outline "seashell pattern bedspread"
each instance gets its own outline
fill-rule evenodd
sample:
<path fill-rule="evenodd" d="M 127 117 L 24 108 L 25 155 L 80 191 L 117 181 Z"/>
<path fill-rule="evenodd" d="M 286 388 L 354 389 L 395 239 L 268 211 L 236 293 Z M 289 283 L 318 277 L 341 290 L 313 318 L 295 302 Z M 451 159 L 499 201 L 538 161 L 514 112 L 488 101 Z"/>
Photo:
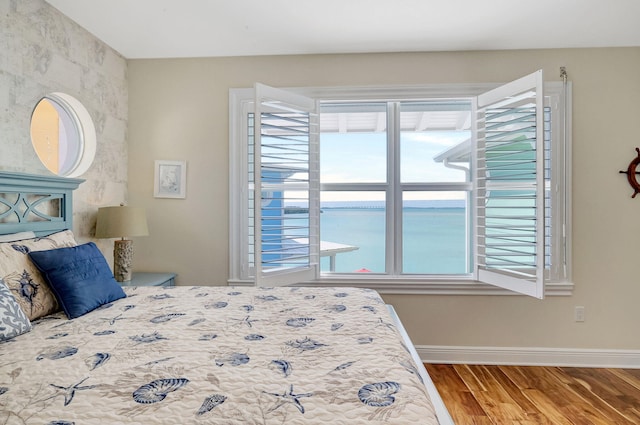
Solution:
<path fill-rule="evenodd" d="M 315 288 L 141 287 L 125 289 L 128 296 L 70 321 L 60 312 L 35 322 L 33 330 L 0 345 L 0 424 L 255 424 L 438 424 L 433 408 L 415 365 L 404 345 L 381 298 L 376 291 L 350 288 Z"/>

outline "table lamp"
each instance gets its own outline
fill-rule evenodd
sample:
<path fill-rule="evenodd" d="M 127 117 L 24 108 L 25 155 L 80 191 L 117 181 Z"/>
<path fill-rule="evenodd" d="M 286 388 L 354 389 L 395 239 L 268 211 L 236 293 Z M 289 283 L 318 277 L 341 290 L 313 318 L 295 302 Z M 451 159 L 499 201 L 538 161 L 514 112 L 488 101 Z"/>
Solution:
<path fill-rule="evenodd" d="M 143 208 L 124 206 L 116 206 L 99 208 L 96 227 L 96 238 L 122 238 L 114 242 L 114 278 L 120 282 L 131 281 L 132 275 L 133 241 L 125 238 L 137 236 L 148 236 L 148 230 L 145 211 Z"/>

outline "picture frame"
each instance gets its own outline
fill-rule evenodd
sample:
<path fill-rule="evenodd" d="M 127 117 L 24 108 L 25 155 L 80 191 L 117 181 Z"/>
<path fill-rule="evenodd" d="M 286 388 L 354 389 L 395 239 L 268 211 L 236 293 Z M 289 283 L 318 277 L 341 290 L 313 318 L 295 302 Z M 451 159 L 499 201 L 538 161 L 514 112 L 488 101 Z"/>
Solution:
<path fill-rule="evenodd" d="M 164 160 L 155 160 L 154 187 L 154 198 L 167 198 L 182 199 L 186 198 L 186 161 Z"/>

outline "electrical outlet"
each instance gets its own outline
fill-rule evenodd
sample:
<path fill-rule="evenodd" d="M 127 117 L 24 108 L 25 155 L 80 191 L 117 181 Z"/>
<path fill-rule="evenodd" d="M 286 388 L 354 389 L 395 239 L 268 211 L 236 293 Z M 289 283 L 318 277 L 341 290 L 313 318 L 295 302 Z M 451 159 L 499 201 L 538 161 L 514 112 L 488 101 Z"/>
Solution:
<path fill-rule="evenodd" d="M 584 322 L 585 320 L 585 307 L 583 306 L 576 306 L 574 312 L 575 321 L 578 322 Z"/>

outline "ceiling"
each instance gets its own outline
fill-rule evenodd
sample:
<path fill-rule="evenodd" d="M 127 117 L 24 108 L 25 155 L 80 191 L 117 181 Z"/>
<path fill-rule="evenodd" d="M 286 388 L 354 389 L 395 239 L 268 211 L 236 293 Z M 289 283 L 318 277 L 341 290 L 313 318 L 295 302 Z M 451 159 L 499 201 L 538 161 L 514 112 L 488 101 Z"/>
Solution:
<path fill-rule="evenodd" d="M 640 46 L 640 1 L 632 0 L 412 0 L 45 0 L 128 59 L 336 53 L 435 51 L 633 46 Z"/>

